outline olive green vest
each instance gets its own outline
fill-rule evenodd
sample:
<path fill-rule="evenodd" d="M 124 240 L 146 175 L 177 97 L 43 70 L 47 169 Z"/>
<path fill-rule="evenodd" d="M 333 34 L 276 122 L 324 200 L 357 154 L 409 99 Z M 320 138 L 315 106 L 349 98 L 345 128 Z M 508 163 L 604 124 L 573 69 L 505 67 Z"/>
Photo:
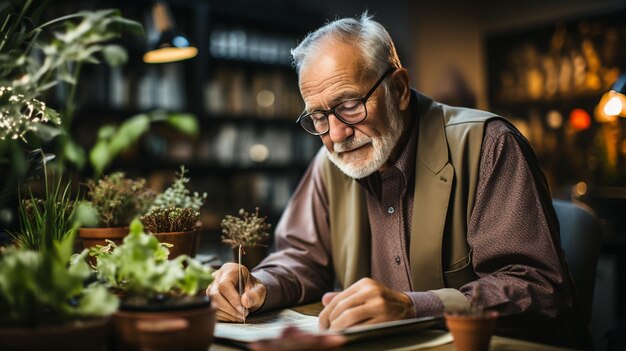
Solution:
<path fill-rule="evenodd" d="M 479 173 L 479 161 L 485 121 L 497 116 L 482 111 L 451 107 L 437 103 L 425 96 L 417 94 L 418 114 L 414 117 L 419 124 L 415 168 L 415 181 L 409 257 L 414 291 L 433 291 L 441 298 L 447 308 L 465 304 L 466 300 L 460 292 L 448 288 L 457 288 L 476 279 L 471 262 L 471 253 L 466 238 L 467 229 L 474 202 Z M 371 237 L 364 189 L 357 182 L 340 171 L 327 157 L 323 155 L 322 176 L 328 195 L 330 227 L 333 265 L 339 283 L 344 289 L 361 278 L 370 276 Z M 451 293 L 453 301 L 448 301 Z"/>

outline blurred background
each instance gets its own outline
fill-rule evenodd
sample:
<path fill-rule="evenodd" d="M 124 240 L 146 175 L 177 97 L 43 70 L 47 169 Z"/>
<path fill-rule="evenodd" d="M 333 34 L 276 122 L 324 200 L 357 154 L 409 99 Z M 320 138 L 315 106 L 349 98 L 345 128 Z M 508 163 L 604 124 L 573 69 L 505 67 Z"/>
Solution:
<path fill-rule="evenodd" d="M 603 221 L 603 248 L 598 270 L 592 327 L 596 345 L 600 346 L 605 333 L 624 319 L 626 308 L 626 215 L 626 139 L 623 131 L 625 120 L 604 112 L 605 95 L 626 70 L 626 2 L 568 0 L 509 2 L 481 0 L 471 2 L 380 0 L 375 1 L 199 0 L 169 0 L 156 6 L 154 1 L 51 0 L 41 16 L 51 19 L 81 10 L 119 8 L 123 16 L 143 23 L 146 36 L 123 36 L 115 41 L 128 51 L 128 61 L 124 66 L 84 65 L 76 94 L 77 106 L 69 131 L 78 146 L 89 151 L 96 143 L 102 126 L 120 123 L 140 113 L 189 114 L 196 117 L 198 133 L 193 137 L 157 123 L 102 171 L 124 170 L 128 175 L 145 177 L 155 189 L 164 187 L 183 163 L 190 170 L 191 188 L 209 195 L 202 213 L 203 230 L 202 253 L 225 255 L 219 247 L 220 221 L 226 214 L 257 207 L 274 227 L 290 195 L 321 143 L 293 123 L 303 108 L 288 51 L 308 32 L 337 17 L 360 15 L 366 9 L 389 30 L 403 63 L 410 72 L 413 87 L 445 103 L 491 110 L 514 122 L 534 146 L 555 198 L 580 200 L 591 206 Z M 165 63 L 170 57 L 143 57 L 165 26 L 179 33 L 170 39 L 197 49 L 187 59 Z M 14 200 L 4 197 L 0 219 L 7 228 L 15 224 Z M 71 92 L 62 84 L 50 91 L 49 105 L 59 108 Z M 83 178 L 91 177 L 95 172 L 92 166 L 76 167 L 68 163 L 67 172 Z M 9 174 L 15 165 L 8 165 L 1 171 Z"/>

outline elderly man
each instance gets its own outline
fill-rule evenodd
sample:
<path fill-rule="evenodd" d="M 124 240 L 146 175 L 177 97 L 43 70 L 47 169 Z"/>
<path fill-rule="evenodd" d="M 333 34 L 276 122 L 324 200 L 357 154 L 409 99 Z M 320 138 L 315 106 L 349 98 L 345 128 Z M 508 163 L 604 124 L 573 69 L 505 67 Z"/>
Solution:
<path fill-rule="evenodd" d="M 275 232 L 277 250 L 250 273 L 244 269 L 244 292 L 240 298 L 237 288 L 237 264 L 227 264 L 215 273 L 215 281 L 207 291 L 218 308 L 220 320 L 242 321 L 249 312 L 286 307 L 322 299 L 325 308 L 320 315 L 320 327 L 333 329 L 419 316 L 441 316 L 444 310 L 468 306 L 470 301 L 500 312 L 500 333 L 559 345 L 582 346 L 587 333 L 577 322 L 581 320 L 559 241 L 558 225 L 546 182 L 530 146 L 521 134 L 505 120 L 486 112 L 442 105 L 410 88 L 408 71 L 402 67 L 388 32 L 365 13 L 360 19 L 342 19 L 331 22 L 306 37 L 292 52 L 306 109 L 297 120 L 306 131 L 321 138 L 324 146 L 309 168 L 290 201 Z M 337 283 L 342 290 L 333 291 Z"/>

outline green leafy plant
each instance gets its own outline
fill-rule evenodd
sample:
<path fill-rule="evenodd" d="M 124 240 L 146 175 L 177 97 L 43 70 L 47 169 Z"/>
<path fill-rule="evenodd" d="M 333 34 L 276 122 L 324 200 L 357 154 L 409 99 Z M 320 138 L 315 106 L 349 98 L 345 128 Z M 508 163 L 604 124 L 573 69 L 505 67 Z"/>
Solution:
<path fill-rule="evenodd" d="M 45 175 L 45 197 L 42 202 L 36 201 L 31 192 L 30 202 L 22 202 L 21 208 L 22 232 L 15 236 L 20 246 L 0 251 L 0 326 L 33 326 L 64 323 L 77 318 L 89 318 L 109 315 L 117 309 L 119 300 L 105 288 L 97 284 L 85 285 L 92 273 L 84 258 L 77 259 L 68 267 L 69 259 L 72 253 L 77 229 L 80 221 L 80 216 L 73 216 L 78 211 L 67 198 L 68 188 L 60 195 L 60 183 L 51 187 L 48 182 L 46 162 L 52 158 L 44 157 L 42 162 Z M 37 251 L 29 249 L 34 247 Z"/>
<path fill-rule="evenodd" d="M 94 283 L 84 286 L 91 276 L 91 270 L 85 261 L 77 261 L 72 265 L 68 267 L 68 260 L 72 251 L 74 233 L 61 241 L 56 250 L 46 250 L 36 251 L 23 249 L 9 248 L 0 253 L 0 326 L 14 326 L 29 327 L 41 325 L 65 323 L 73 319 L 90 318 L 106 316 L 112 314 L 118 307 L 118 299 L 104 287 Z"/>
<path fill-rule="evenodd" d="M 98 131 L 96 142 L 89 154 L 89 160 L 97 175 L 102 174 L 106 168 L 110 165 L 119 154 L 128 149 L 137 142 L 137 140 L 149 130 L 151 124 L 157 122 L 162 122 L 167 124 L 187 135 L 192 136 L 197 136 L 199 129 L 197 119 L 193 114 L 169 114 L 158 110 L 150 113 L 139 114 L 129 118 L 118 126 L 110 124 L 102 126 Z"/>
<path fill-rule="evenodd" d="M 128 225 L 132 219 L 140 215 L 146 211 L 154 199 L 155 193 L 147 187 L 144 179 L 140 179 L 134 180 L 126 178 L 124 173 L 120 172 L 116 172 L 106 176 L 97 181 L 89 180 L 87 184 L 88 190 L 87 196 L 89 205 L 96 211 L 99 217 L 99 225 L 106 227 L 116 227 Z"/>
<path fill-rule="evenodd" d="M 123 244 L 118 246 L 109 241 L 107 246 L 98 246 L 82 252 L 78 258 L 83 257 L 88 253 L 97 258 L 96 268 L 99 277 L 105 281 L 110 287 L 124 292 L 130 296 L 152 297 L 163 294 L 176 296 L 187 295 L 194 295 L 208 286 L 213 280 L 211 268 L 203 265 L 198 261 L 185 255 L 180 256 L 172 260 L 168 260 L 169 251 L 168 244 L 160 243 L 152 234 L 146 234 L 140 221 L 135 220 L 131 223 L 129 235 L 125 237 Z"/>
<path fill-rule="evenodd" d="M 126 51 L 118 45 L 108 42 L 124 33 L 143 34 L 143 29 L 140 23 L 123 18 L 118 10 L 82 11 L 41 23 L 40 18 L 49 1 L 17 0 L 6 0 L 0 6 L 0 165 L 11 171 L 0 173 L 0 222 L 13 227 L 13 212 L 18 180 L 26 175 L 28 164 L 25 154 L 27 150 L 41 146 L 48 142 L 56 142 L 60 170 L 67 159 L 81 169 L 86 159 L 84 150 L 73 141 L 69 133 L 76 108 L 76 92 L 83 64 L 98 64 L 102 59 L 111 66 L 123 64 L 127 58 Z M 60 113 L 49 107 L 45 99 L 55 85 L 66 85 L 68 93 L 61 101 Z"/>
<path fill-rule="evenodd" d="M 165 208 L 169 207 L 190 208 L 196 211 L 199 211 L 207 197 L 207 193 L 206 192 L 201 195 L 197 192 L 192 193 L 187 187 L 190 179 L 184 176 L 187 172 L 184 166 L 181 165 L 179 174 L 177 172 L 177 177 L 171 186 L 166 189 L 156 197 L 152 205 L 153 209 L 158 207 Z"/>
<path fill-rule="evenodd" d="M 0 133 L 0 138 L 24 139 L 24 134 L 30 130 L 36 131 L 42 128 L 42 133 L 51 136 L 63 135 L 63 139 L 60 143 L 63 153 L 71 161 L 81 167 L 85 160 L 84 153 L 71 139 L 68 133 L 76 108 L 75 96 L 82 65 L 86 63 L 98 64 L 101 56 L 111 67 L 127 62 L 127 53 L 120 45 L 106 43 L 118 37 L 125 31 L 143 35 L 143 29 L 140 23 L 123 18 L 118 10 L 83 11 L 58 18 L 37 26 L 32 25 L 44 7 L 33 7 L 33 1 L 11 1 L 0 9 L 0 14 L 3 20 L 0 33 L 0 85 L 2 96 L 0 100 L 0 122 L 5 126 Z M 60 116 L 37 98 L 58 84 L 68 84 L 70 89 Z M 50 128 L 43 127 L 42 122 L 51 121 L 63 127 L 63 132 L 51 132 Z M 38 59 L 34 52 L 40 53 L 42 58 Z"/>
<path fill-rule="evenodd" d="M 52 226 L 52 232 L 51 236 L 54 241 L 61 241 L 71 233 L 73 225 L 76 199 L 70 199 L 70 190 L 71 182 L 68 182 L 64 188 L 62 185 L 62 176 L 55 182 L 49 179 L 48 172 L 47 163 L 54 158 L 54 155 L 44 155 L 42 150 L 39 150 L 42 156 L 41 160 L 44 176 L 44 186 L 43 199 L 35 197 L 30 187 L 28 187 L 28 198 L 20 200 L 18 210 L 20 221 L 20 229 L 16 232 L 9 232 L 9 234 L 20 247 L 28 249 L 37 250 L 43 245 L 42 241 L 43 239 L 42 235 L 49 224 L 48 220 L 53 221 Z"/>
<path fill-rule="evenodd" d="M 158 207 L 152 209 L 146 214 L 140 217 L 139 217 L 148 232 L 155 233 L 178 232 L 190 231 L 194 229 L 199 218 L 200 213 L 192 208 L 167 207 L 167 208 Z"/>

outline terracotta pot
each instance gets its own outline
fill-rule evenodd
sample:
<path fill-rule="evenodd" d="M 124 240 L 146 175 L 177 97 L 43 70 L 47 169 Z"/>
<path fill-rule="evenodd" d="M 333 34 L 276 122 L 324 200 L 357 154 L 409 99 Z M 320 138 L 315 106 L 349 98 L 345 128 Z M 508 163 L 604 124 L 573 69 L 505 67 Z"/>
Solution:
<path fill-rule="evenodd" d="M 83 321 L 74 321 L 63 325 L 45 326 L 33 328 L 0 328 L 0 343 L 2 346 L 2 350 L 20 350 L 29 351 L 54 349 L 72 351 L 101 351 L 105 345 L 106 337 L 111 327 L 111 317 Z"/>
<path fill-rule="evenodd" d="M 193 245 L 191 251 L 191 257 L 196 257 L 199 251 L 201 246 L 202 228 L 202 223 L 199 219 L 196 223 L 196 237 Z"/>
<path fill-rule="evenodd" d="M 205 306 L 179 310 L 163 311 L 119 311 L 114 314 L 115 342 L 117 350 L 131 351 L 146 350 L 154 350 L 154 345 L 159 343 L 163 345 L 176 343 L 174 348 L 169 349 L 192 351 L 198 350 L 207 351 L 212 341 L 216 318 L 216 309 L 209 305 Z M 163 333 L 156 332 L 159 328 L 163 328 Z M 154 322 L 169 321 L 163 324 Z M 170 322 L 182 320 L 184 322 Z"/>
<path fill-rule="evenodd" d="M 105 239 L 112 240 L 116 245 L 122 244 L 124 238 L 129 232 L 129 227 L 113 227 L 109 228 L 79 228 L 78 235 L 81 240 L 82 238 L 83 248 L 89 248 L 98 245 L 107 245 Z"/>
<path fill-rule="evenodd" d="M 485 311 L 483 315 L 468 315 L 449 313 L 444 314 L 446 325 L 453 337 L 454 344 L 457 351 L 487 351 L 489 347 L 491 336 L 495 328 L 498 316 L 497 311 Z"/>
<path fill-rule="evenodd" d="M 267 255 L 267 247 L 263 246 L 257 246 L 253 247 L 243 247 L 244 254 L 242 254 L 242 264 L 250 271 L 262 261 Z M 238 247 L 234 247 L 232 250 L 233 256 L 233 262 L 238 263 Z"/>
<path fill-rule="evenodd" d="M 190 256 L 191 256 L 195 247 L 196 239 L 198 230 L 194 229 L 190 231 L 179 232 L 153 233 L 156 238 L 162 243 L 169 243 L 174 246 L 169 248 L 170 254 L 168 258 L 172 259 L 184 254 Z"/>

